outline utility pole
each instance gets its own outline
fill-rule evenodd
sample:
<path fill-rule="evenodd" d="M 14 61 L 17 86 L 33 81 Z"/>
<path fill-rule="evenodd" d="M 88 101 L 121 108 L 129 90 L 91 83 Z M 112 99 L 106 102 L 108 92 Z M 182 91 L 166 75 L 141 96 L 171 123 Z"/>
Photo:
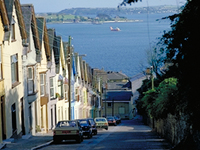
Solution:
<path fill-rule="evenodd" d="M 154 90 L 154 81 L 153 70 L 153 66 L 151 66 L 151 74 L 152 86 L 152 90 Z"/>
<path fill-rule="evenodd" d="M 69 84 L 68 92 L 68 96 L 69 108 L 68 113 L 69 117 L 68 115 L 68 120 L 71 120 L 71 76 L 72 62 L 72 56 L 71 41 L 71 36 L 69 36 L 68 43 L 68 86 Z"/>

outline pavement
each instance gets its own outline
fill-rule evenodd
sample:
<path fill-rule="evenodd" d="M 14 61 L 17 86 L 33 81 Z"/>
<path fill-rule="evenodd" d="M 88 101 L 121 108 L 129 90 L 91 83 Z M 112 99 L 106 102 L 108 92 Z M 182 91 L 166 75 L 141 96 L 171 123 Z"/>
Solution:
<path fill-rule="evenodd" d="M 35 150 L 41 148 L 50 144 L 53 142 L 53 134 L 51 130 L 49 133 L 36 133 L 36 135 L 26 135 L 21 137 L 23 138 L 15 140 L 14 139 L 10 139 L 4 140 L 2 144 L 0 144 L 0 149 L 7 150 Z"/>

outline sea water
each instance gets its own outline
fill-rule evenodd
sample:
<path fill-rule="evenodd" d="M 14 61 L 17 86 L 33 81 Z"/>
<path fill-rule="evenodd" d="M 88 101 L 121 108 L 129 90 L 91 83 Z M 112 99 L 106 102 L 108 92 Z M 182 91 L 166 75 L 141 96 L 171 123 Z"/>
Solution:
<path fill-rule="evenodd" d="M 68 41 L 69 36 L 73 37 L 72 44 L 74 48 L 74 51 L 80 54 L 80 55 L 85 54 L 88 56 L 82 58 L 93 68 L 103 69 L 107 71 L 121 71 L 125 74 L 130 77 L 135 75 L 143 71 L 146 67 L 150 67 L 150 64 L 147 63 L 147 51 L 153 48 L 158 41 L 158 38 L 162 36 L 164 30 L 170 30 L 170 20 L 165 20 L 155 21 L 172 14 L 161 13 L 163 14 L 142 14 L 126 15 L 122 15 L 130 19 L 139 20 L 135 22 L 119 22 L 98 24 L 82 23 L 75 23 L 51 24 L 47 24 L 48 28 L 56 28 L 56 34 L 62 36 L 62 41 Z M 111 26 L 114 28 L 118 27 L 122 31 L 110 31 Z"/>

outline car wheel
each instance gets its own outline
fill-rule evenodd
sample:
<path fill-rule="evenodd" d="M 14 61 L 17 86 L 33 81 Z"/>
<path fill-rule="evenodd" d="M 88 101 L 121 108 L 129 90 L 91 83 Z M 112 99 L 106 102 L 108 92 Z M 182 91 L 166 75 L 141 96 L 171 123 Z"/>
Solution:
<path fill-rule="evenodd" d="M 116 122 L 114 125 L 115 126 L 117 126 Z"/>
<path fill-rule="evenodd" d="M 93 133 L 91 131 L 90 138 L 92 138 L 93 137 Z"/>
<path fill-rule="evenodd" d="M 89 139 L 91 137 L 90 133 L 87 137 Z"/>
<path fill-rule="evenodd" d="M 107 130 L 108 130 L 108 128 L 104 128 Z"/>
<path fill-rule="evenodd" d="M 95 130 L 94 135 L 97 135 L 97 131 L 96 132 Z"/>
<path fill-rule="evenodd" d="M 78 137 L 80 138 L 76 139 L 77 143 L 81 143 L 82 141 L 82 137 Z"/>
<path fill-rule="evenodd" d="M 56 143 L 60 143 L 62 141 L 59 139 L 55 139 L 57 138 L 53 139 L 53 142 Z"/>

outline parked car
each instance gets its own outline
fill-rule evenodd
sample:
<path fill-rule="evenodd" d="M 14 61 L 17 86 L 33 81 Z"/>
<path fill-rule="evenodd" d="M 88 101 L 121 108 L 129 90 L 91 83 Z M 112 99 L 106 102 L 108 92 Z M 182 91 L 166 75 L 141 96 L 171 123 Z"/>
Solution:
<path fill-rule="evenodd" d="M 117 116 L 114 116 L 115 120 L 116 120 L 117 124 L 121 123 L 121 118 Z"/>
<path fill-rule="evenodd" d="M 107 130 L 108 130 L 108 122 L 106 118 L 102 117 L 98 117 L 94 119 L 95 123 L 96 123 L 96 127 L 99 128 L 103 128 Z"/>
<path fill-rule="evenodd" d="M 92 127 L 92 131 L 94 135 L 97 135 L 97 129 L 96 124 L 93 118 L 88 118 L 88 120 L 89 120 Z"/>
<path fill-rule="evenodd" d="M 87 119 L 78 119 L 79 122 L 82 128 L 83 132 L 83 136 L 87 136 L 88 138 L 92 138 L 93 135 L 92 130 L 92 126 L 89 120 Z"/>
<path fill-rule="evenodd" d="M 111 116 L 108 116 L 107 119 L 109 125 L 113 125 L 116 126 L 117 124 L 117 120 L 116 122 L 115 117 Z"/>
<path fill-rule="evenodd" d="M 56 126 L 54 130 L 53 131 L 53 139 L 54 143 L 58 143 L 63 141 L 61 140 L 73 140 L 73 139 L 77 141 L 79 143 L 81 143 L 83 140 L 83 132 L 81 127 L 78 121 L 73 121 L 65 120 L 63 121 L 59 121 Z"/>

